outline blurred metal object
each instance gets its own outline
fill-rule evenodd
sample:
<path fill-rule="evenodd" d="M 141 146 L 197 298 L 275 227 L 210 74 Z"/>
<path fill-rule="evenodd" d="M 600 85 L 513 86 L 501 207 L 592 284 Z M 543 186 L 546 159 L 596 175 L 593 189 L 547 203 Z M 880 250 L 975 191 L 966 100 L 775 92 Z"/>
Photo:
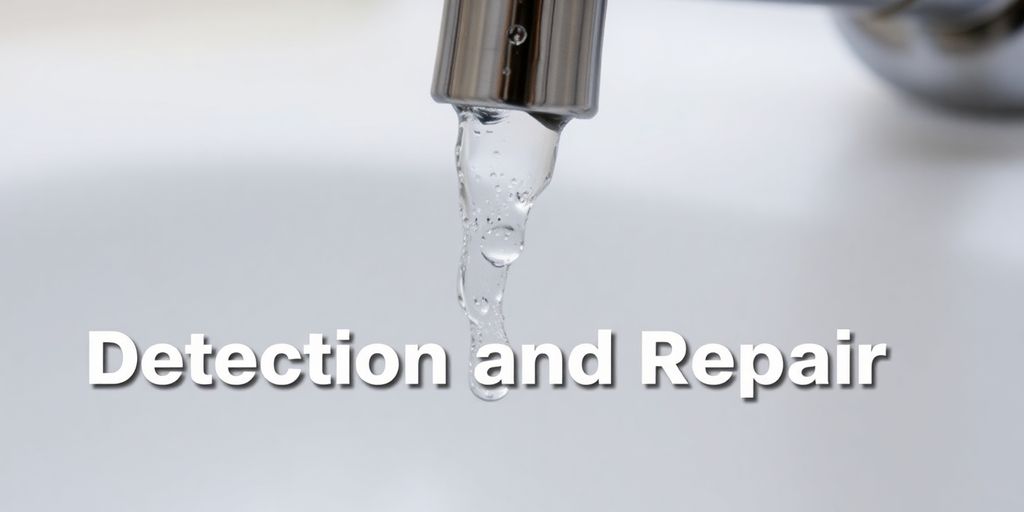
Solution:
<path fill-rule="evenodd" d="M 961 20 L 970 18 L 999 9 L 1006 4 L 1009 0 L 763 0 L 773 2 L 828 6 L 845 10 L 853 10 L 861 13 L 869 12 L 877 16 L 898 13 L 925 17 L 931 19 L 950 19 Z"/>
<path fill-rule="evenodd" d="M 597 112 L 601 48 L 606 0 L 446 0 L 432 93 L 436 101 L 460 105 L 521 109 L 532 113 L 563 117 L 592 118 Z"/>
<path fill-rule="evenodd" d="M 520 109 L 542 116 L 590 118 L 596 115 L 605 0 L 446 0 L 432 94 L 437 101 L 459 105 Z M 763 0 L 835 6 L 842 33 L 865 64 L 889 82 L 913 95 L 942 105 L 985 110 L 1024 111 L 1024 0 Z"/>
<path fill-rule="evenodd" d="M 882 15 L 841 10 L 837 17 L 841 31 L 854 51 L 869 68 L 899 88 L 925 100 L 942 105 L 977 110 L 1007 112 L 1024 112 L 1024 0 L 999 1 L 995 2 L 976 1 L 974 10 L 964 11 L 960 17 L 939 17 L 906 14 L 901 12 Z"/>

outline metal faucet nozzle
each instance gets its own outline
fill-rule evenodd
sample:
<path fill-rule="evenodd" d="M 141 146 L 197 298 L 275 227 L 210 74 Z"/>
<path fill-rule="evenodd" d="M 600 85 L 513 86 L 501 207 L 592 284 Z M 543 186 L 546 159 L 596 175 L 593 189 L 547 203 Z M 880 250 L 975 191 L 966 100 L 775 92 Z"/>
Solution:
<path fill-rule="evenodd" d="M 435 101 L 459 105 L 517 109 L 560 118 L 591 118 L 597 110 L 605 0 L 447 0 L 445 6 L 432 92 Z"/>
<path fill-rule="evenodd" d="M 597 106 L 605 0 L 446 0 L 432 94 L 437 101 L 459 105 L 527 110 L 539 118 L 588 118 L 596 115 Z M 934 103 L 977 110 L 1024 111 L 1024 0 L 765 0 L 780 2 L 828 5 L 835 9 L 841 32 L 861 60 L 878 75 L 903 90 Z"/>

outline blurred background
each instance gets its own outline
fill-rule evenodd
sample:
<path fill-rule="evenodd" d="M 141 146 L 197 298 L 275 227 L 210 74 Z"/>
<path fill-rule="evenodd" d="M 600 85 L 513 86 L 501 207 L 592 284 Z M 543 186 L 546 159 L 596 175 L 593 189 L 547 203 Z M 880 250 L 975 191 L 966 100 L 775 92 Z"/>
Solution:
<path fill-rule="evenodd" d="M 706 510 L 1017 510 L 1022 508 L 1019 369 L 1024 301 L 1024 120 L 934 110 L 899 95 L 871 76 L 844 47 L 826 10 L 718 1 L 611 1 L 607 18 L 600 114 L 593 120 L 572 122 L 564 131 L 554 180 L 534 207 L 525 252 L 513 268 L 505 303 L 512 343 L 592 343 L 600 327 L 617 331 L 616 389 L 520 389 L 498 403 L 479 402 L 466 388 L 467 327 L 454 298 L 460 237 L 453 153 L 457 117 L 429 97 L 442 1 L 0 0 L 0 320 L 4 366 L 0 376 L 0 508 L 12 510 L 550 510 L 695 509 Z M 141 380 L 119 389 L 91 389 L 87 382 L 87 331 L 120 329 L 144 347 L 161 341 L 183 346 L 192 332 L 205 332 L 214 346 L 240 341 L 256 348 L 351 328 L 357 345 L 441 342 L 452 366 L 450 389 L 319 389 L 307 382 L 285 391 L 260 383 L 250 389 L 153 388 Z M 889 343 L 892 357 L 879 365 L 876 388 L 799 390 L 786 383 L 749 404 L 739 400 L 737 387 L 645 390 L 639 383 L 639 330 L 676 330 L 693 344 L 832 343 L 836 328 L 852 328 L 861 343 Z"/>

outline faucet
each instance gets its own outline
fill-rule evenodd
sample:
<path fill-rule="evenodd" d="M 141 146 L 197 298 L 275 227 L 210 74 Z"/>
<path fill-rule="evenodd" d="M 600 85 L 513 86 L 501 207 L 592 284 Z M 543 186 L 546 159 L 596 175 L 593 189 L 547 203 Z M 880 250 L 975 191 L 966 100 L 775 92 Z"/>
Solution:
<path fill-rule="evenodd" d="M 607 0 L 445 0 L 432 94 L 436 101 L 456 105 L 524 110 L 541 119 L 591 118 L 597 113 L 603 29 Z M 1024 0 L 775 0 L 833 6 L 840 31 L 859 58 L 878 75 L 903 91 L 932 103 L 971 110 L 1024 113 Z"/>

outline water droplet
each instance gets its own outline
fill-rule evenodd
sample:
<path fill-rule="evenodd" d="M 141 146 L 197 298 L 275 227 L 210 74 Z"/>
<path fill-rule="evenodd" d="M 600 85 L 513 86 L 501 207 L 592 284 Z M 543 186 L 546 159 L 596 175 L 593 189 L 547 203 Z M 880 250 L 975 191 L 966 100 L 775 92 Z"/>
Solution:
<path fill-rule="evenodd" d="M 481 253 L 486 260 L 496 267 L 506 267 L 516 260 L 520 255 L 523 249 L 523 239 L 519 231 L 507 224 L 490 229 L 482 236 Z"/>
<path fill-rule="evenodd" d="M 510 27 L 509 32 L 509 40 L 512 45 L 518 46 L 525 42 L 527 38 L 528 34 L 526 28 L 519 24 L 515 24 Z"/>
<path fill-rule="evenodd" d="M 486 401 L 496 401 L 501 399 L 507 395 L 509 391 L 508 387 L 503 385 L 487 387 L 481 385 L 471 378 L 471 389 L 474 395 L 479 398 Z"/>
<path fill-rule="evenodd" d="M 464 218 L 463 249 L 459 279 L 460 302 L 470 324 L 470 369 L 476 365 L 475 349 L 487 343 L 508 343 L 502 312 L 503 294 L 509 266 L 523 251 L 524 231 L 530 207 L 549 179 L 554 162 L 553 151 L 558 141 L 558 131 L 544 126 L 524 112 L 489 109 L 461 109 L 460 114 L 460 139 L 457 163 L 467 174 L 460 184 L 460 201 Z M 498 400 L 510 390 L 504 386 L 481 386 L 470 376 L 472 392 L 483 400 Z"/>

